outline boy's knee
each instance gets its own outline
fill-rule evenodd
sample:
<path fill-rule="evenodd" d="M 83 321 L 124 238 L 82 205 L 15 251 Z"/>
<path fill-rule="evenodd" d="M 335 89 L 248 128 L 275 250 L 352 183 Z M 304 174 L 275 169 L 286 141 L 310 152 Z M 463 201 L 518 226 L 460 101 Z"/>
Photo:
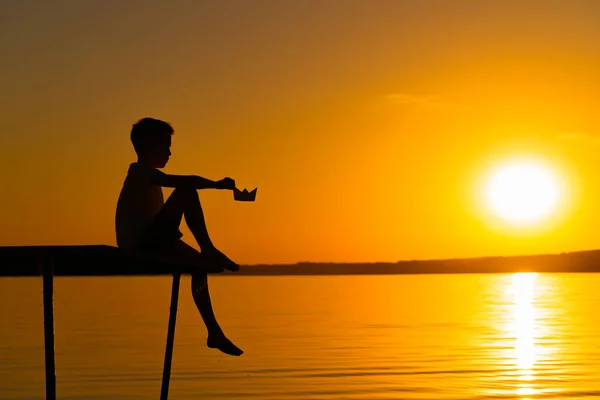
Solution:
<path fill-rule="evenodd" d="M 190 186 L 181 186 L 174 189 L 174 193 L 176 193 L 180 195 L 188 195 L 193 194 L 197 195 L 197 191 L 194 187 Z"/>
<path fill-rule="evenodd" d="M 174 190 L 173 194 L 183 199 L 184 200 L 192 200 L 196 198 L 198 198 L 198 193 L 196 189 L 192 187 L 189 187 L 185 186 L 183 187 L 179 187 Z"/>

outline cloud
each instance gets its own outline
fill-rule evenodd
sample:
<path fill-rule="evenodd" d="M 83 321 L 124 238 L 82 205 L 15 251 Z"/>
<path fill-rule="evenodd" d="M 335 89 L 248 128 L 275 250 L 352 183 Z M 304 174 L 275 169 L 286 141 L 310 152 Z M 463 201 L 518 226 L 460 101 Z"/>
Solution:
<path fill-rule="evenodd" d="M 579 132 L 571 132 L 567 133 L 556 135 L 555 140 L 568 143 L 579 144 L 592 145 L 596 146 L 600 146 L 600 135 L 593 134 L 589 133 Z"/>
<path fill-rule="evenodd" d="M 416 95 L 405 93 L 392 93 L 385 96 L 387 101 L 391 104 L 396 106 L 411 105 L 429 109 L 447 110 L 456 111 L 471 111 L 470 107 L 443 99 L 438 95 Z"/>
<path fill-rule="evenodd" d="M 393 93 L 387 95 L 387 99 L 391 102 L 395 104 L 415 104 L 430 105 L 435 104 L 434 100 L 435 96 L 422 96 L 414 95 L 403 93 Z"/>

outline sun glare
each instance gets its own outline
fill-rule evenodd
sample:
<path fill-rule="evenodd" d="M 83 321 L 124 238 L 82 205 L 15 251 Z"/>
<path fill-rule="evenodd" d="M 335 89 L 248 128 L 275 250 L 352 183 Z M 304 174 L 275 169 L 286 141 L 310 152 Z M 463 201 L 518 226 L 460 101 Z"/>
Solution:
<path fill-rule="evenodd" d="M 519 382 L 516 387 L 516 393 L 520 396 L 535 396 L 538 392 L 533 384 L 535 380 L 536 365 L 539 349 L 536 342 L 537 342 L 538 331 L 541 326 L 539 320 L 538 311 L 535 306 L 536 284 L 537 273 L 517 273 L 512 276 L 512 284 L 509 288 L 513 298 L 511 317 L 512 320 L 509 326 L 509 333 L 515 340 L 512 356 L 517 368 L 517 378 Z"/>
<path fill-rule="evenodd" d="M 487 182 L 485 193 L 486 205 L 496 216 L 510 223 L 519 224 L 527 224 L 539 221 L 552 214 L 561 194 L 557 180 L 550 169 L 534 162 L 512 162 L 503 165 L 494 172 Z"/>

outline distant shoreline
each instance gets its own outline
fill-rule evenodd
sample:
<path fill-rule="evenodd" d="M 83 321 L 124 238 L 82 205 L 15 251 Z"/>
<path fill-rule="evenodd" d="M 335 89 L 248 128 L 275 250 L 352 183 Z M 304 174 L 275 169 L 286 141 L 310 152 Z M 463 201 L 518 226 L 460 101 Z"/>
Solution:
<path fill-rule="evenodd" d="M 293 264 L 266 264 L 242 265 L 239 271 L 232 275 L 370 275 L 423 274 L 493 273 L 540 272 L 600 272 L 600 250 L 574 252 L 555 254 L 499 257 L 488 257 L 436 260 L 422 260 L 400 261 L 396 263 L 385 263 L 381 262 L 369 263 L 331 263 L 305 262 Z"/>

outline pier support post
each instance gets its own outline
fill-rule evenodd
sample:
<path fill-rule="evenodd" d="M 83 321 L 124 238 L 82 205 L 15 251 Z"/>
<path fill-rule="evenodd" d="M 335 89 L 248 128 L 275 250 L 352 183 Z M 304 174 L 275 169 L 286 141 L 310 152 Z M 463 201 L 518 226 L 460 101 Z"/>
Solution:
<path fill-rule="evenodd" d="M 173 351 L 175 328 L 178 303 L 178 298 L 180 282 L 180 273 L 173 274 L 172 292 L 171 297 L 169 321 L 164 364 L 160 400 L 167 400 L 170 380 L 171 366 Z"/>
<path fill-rule="evenodd" d="M 46 391 L 46 400 L 56 400 L 56 387 L 55 364 L 54 328 L 53 301 L 53 261 L 47 258 L 44 258 L 41 265 L 43 273 L 43 298 L 44 320 L 45 361 Z"/>

